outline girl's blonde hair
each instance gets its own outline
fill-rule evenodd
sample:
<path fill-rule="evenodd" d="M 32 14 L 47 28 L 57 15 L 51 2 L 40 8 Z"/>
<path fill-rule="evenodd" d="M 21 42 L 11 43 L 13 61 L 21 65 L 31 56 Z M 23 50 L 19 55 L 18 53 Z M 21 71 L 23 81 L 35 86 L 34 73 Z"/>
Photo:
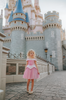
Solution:
<path fill-rule="evenodd" d="M 34 52 L 34 56 L 32 57 L 36 58 L 36 54 L 34 50 L 32 49 L 30 49 L 27 53 L 27 58 L 31 57 L 30 56 L 30 53 L 31 51 Z"/>

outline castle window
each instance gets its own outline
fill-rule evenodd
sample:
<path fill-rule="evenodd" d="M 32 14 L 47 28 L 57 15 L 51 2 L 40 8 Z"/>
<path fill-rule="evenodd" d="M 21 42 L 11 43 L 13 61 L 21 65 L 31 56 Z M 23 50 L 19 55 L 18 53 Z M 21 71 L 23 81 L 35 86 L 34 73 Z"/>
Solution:
<path fill-rule="evenodd" d="M 22 33 L 21 35 L 21 39 L 23 40 L 24 39 L 24 35 Z"/>
<path fill-rule="evenodd" d="M 60 41 L 58 41 L 58 47 L 60 47 Z"/>
<path fill-rule="evenodd" d="M 56 26 L 56 24 L 53 25 Z"/>
<path fill-rule="evenodd" d="M 48 42 L 46 42 L 46 46 L 48 49 Z"/>
<path fill-rule="evenodd" d="M 54 31 L 51 31 L 51 37 L 54 37 Z"/>
<path fill-rule="evenodd" d="M 55 51 L 52 51 L 52 57 L 55 58 Z"/>
<path fill-rule="evenodd" d="M 7 35 L 10 36 L 10 34 Z"/>
<path fill-rule="evenodd" d="M 58 28 L 58 23 L 57 26 Z"/>
<path fill-rule="evenodd" d="M 45 27 L 46 29 L 46 26 Z"/>
<path fill-rule="evenodd" d="M 42 38 L 43 40 L 43 37 Z"/>
<path fill-rule="evenodd" d="M 48 24 L 47 27 L 48 29 Z"/>
<path fill-rule="evenodd" d="M 23 22 L 22 23 L 23 25 Z"/>
<path fill-rule="evenodd" d="M 18 28 L 19 30 L 19 27 Z"/>
<path fill-rule="evenodd" d="M 53 23 L 52 26 L 53 28 Z"/>
<path fill-rule="evenodd" d="M 17 21 L 13 22 L 16 23 L 16 22 Z"/>
<path fill-rule="evenodd" d="M 49 26 L 51 26 L 50 23 Z"/>

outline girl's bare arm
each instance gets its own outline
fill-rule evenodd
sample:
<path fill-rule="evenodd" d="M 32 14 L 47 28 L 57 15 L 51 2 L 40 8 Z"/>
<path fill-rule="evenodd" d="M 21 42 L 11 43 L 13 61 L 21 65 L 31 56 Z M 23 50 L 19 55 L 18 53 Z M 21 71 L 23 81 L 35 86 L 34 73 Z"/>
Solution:
<path fill-rule="evenodd" d="M 34 61 L 35 64 L 38 71 L 39 73 L 38 67 L 36 61 Z"/>

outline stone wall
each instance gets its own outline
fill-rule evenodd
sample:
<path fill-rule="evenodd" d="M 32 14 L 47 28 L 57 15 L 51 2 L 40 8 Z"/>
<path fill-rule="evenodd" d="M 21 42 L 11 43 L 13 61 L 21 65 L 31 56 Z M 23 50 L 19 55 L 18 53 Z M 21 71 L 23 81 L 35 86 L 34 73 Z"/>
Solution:
<path fill-rule="evenodd" d="M 24 79 L 23 76 L 25 68 L 26 62 L 26 60 L 25 59 L 19 60 L 21 59 L 7 59 L 7 66 L 5 67 L 9 68 L 8 67 L 13 65 L 11 64 L 13 64 L 17 65 L 15 66 L 16 68 L 15 73 L 16 74 L 12 73 L 11 74 L 7 71 L 9 70 L 6 71 L 10 74 L 7 74 L 6 77 L 6 83 L 20 82 L 27 82 L 27 79 Z M 38 58 L 36 58 L 37 60 L 37 64 L 40 74 L 40 78 L 39 79 L 35 79 L 35 81 L 38 81 L 50 74 L 55 71 L 55 66 L 51 64 L 48 62 L 42 60 Z M 21 67 L 22 72 L 19 70 Z M 13 67 L 12 66 L 12 68 L 13 68 Z M 48 71 L 48 69 L 49 69 L 49 70 Z M 20 71 L 20 72 L 19 73 L 19 71 Z"/>
<path fill-rule="evenodd" d="M 5 35 L 4 34 L 0 32 L 0 90 L 3 90 L 3 94 L 2 98 L 0 94 L 0 100 L 5 100 L 5 96 L 6 82 L 6 66 L 7 54 L 9 49 L 3 46 L 3 43 Z"/>
<path fill-rule="evenodd" d="M 66 70 L 66 50 L 63 46 L 62 48 L 63 52 L 63 56 L 65 56 L 65 58 L 63 58 L 63 70 Z"/>

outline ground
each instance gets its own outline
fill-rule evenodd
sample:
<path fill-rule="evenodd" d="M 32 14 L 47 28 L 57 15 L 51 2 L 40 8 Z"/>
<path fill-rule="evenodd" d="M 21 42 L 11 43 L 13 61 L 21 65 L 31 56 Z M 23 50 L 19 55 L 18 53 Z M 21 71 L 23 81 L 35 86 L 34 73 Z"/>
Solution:
<path fill-rule="evenodd" d="M 58 71 L 44 78 L 39 81 L 34 83 L 34 87 L 33 92 L 34 90 L 33 94 L 28 94 L 26 91 L 26 87 L 27 83 L 25 82 L 19 83 L 15 83 L 7 84 L 6 87 L 6 99 L 4 100 L 66 100 L 66 71 L 62 71 L 58 72 Z M 31 87 L 31 83 L 30 81 L 29 90 Z"/>

